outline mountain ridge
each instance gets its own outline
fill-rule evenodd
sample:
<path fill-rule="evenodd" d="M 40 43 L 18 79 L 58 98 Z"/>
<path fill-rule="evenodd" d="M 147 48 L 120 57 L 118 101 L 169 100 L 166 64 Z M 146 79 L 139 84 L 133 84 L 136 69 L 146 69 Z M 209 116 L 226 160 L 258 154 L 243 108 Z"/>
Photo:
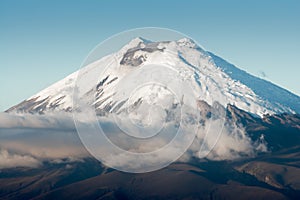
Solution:
<path fill-rule="evenodd" d="M 237 67 L 211 52 L 207 52 L 214 58 L 214 60 L 218 67 L 221 67 L 227 74 L 231 75 L 233 79 L 240 81 L 245 84 L 249 86 L 253 91 L 262 97 L 265 96 L 265 99 L 270 99 L 270 95 L 276 95 L 276 98 L 284 104 L 285 104 L 288 99 L 287 100 L 286 96 L 294 100 L 289 100 L 295 103 L 294 107 L 296 107 L 299 114 L 300 106 L 300 102 L 296 99 L 300 97 L 299 96 L 288 90 L 271 82 L 267 80 L 262 79 L 251 74 L 241 69 L 237 68 Z M 266 90 L 262 92 L 260 89 L 259 84 L 253 84 L 256 83 L 258 82 L 262 85 L 268 85 L 272 87 L 268 88 L 270 87 L 261 87 L 265 89 Z M 249 77 L 248 81 L 247 79 L 243 79 L 242 76 L 247 76 Z M 285 93 L 283 96 L 281 92 Z"/>

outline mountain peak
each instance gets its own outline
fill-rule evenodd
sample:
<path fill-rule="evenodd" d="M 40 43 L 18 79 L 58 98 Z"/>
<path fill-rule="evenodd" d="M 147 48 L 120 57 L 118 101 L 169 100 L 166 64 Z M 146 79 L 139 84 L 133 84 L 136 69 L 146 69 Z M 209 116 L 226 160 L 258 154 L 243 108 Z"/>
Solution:
<path fill-rule="evenodd" d="M 172 41 L 163 41 L 157 42 L 146 39 L 142 37 L 137 37 L 133 39 L 124 47 L 131 48 L 137 47 L 142 44 L 144 44 L 145 45 L 153 43 L 168 43 Z M 202 50 L 197 44 L 196 42 L 189 38 L 182 38 L 176 41 L 175 40 L 176 44 L 180 47 L 186 47 L 196 49 Z"/>

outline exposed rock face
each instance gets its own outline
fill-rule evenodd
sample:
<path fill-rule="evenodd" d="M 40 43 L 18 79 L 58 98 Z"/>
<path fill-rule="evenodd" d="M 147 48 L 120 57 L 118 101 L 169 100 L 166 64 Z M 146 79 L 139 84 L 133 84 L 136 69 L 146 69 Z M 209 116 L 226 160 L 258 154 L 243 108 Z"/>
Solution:
<path fill-rule="evenodd" d="M 147 54 L 145 53 L 152 53 L 156 51 L 163 52 L 165 48 L 159 48 L 159 43 L 144 43 L 140 42 L 137 47 L 131 48 L 127 50 L 120 62 L 121 65 L 127 65 L 135 67 L 140 66 L 143 62 L 147 60 Z"/>

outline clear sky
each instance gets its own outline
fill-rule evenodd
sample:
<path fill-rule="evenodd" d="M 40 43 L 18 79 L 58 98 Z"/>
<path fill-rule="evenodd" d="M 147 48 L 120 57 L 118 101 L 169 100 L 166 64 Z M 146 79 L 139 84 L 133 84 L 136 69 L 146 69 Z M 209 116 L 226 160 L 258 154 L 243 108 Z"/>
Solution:
<path fill-rule="evenodd" d="M 300 95 L 300 68 L 298 59 L 300 58 L 300 1 L 282 0 L 255 0 L 249 1 L 231 0 L 221 1 L 207 0 L 183 1 L 169 0 L 149 0 L 145 1 L 137 0 L 122 0 L 118 1 L 112 0 L 97 1 L 93 0 L 28 0 L 24 1 L 6 0 L 0 0 L 0 111 L 7 109 L 78 69 L 89 52 L 100 42 L 112 35 L 125 30 L 141 27 L 163 27 L 177 30 L 191 37 L 207 50 L 211 51 L 239 67 L 257 76 L 266 76 L 265 78 L 295 93 Z"/>

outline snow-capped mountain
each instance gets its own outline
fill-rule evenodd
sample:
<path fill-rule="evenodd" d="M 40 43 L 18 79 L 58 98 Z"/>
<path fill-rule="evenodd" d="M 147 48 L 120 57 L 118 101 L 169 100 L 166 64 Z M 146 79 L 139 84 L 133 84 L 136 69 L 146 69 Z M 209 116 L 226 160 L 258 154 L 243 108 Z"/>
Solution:
<path fill-rule="evenodd" d="M 6 111 L 9 112 L 47 113 L 49 111 L 77 111 L 73 107 L 73 92 L 77 78 L 86 79 L 93 74 L 97 79 L 88 81 L 81 90 L 79 98 L 85 98 L 92 95 L 92 101 L 87 102 L 95 107 L 98 115 L 104 115 L 111 112 L 120 113 L 126 107 L 136 107 L 140 106 L 145 102 L 149 102 L 143 106 L 146 106 L 154 102 L 151 96 L 155 95 L 155 101 L 161 101 L 169 96 L 168 92 L 162 92 L 161 86 L 152 86 L 146 87 L 135 93 L 131 100 L 121 95 L 126 88 L 123 83 L 126 77 L 132 77 L 138 83 L 149 76 L 148 71 L 142 67 L 154 65 L 157 66 L 165 66 L 169 69 L 176 71 L 169 80 L 184 80 L 189 84 L 195 97 L 192 101 L 206 102 L 211 106 L 214 102 L 218 102 L 225 107 L 230 104 L 254 115 L 262 117 L 265 114 L 286 113 L 300 113 L 300 98 L 292 93 L 269 82 L 253 76 L 239 69 L 217 56 L 204 50 L 195 44 L 192 40 L 184 38 L 176 41 L 170 41 L 154 42 L 140 38 L 135 38 L 117 52 L 106 56 L 86 66 L 80 71 L 75 72 L 17 105 Z M 151 75 L 156 80 L 162 80 L 166 78 L 163 73 L 155 73 Z M 180 102 L 171 99 L 166 106 L 166 110 Z M 103 66 L 109 66 L 104 72 Z"/>

